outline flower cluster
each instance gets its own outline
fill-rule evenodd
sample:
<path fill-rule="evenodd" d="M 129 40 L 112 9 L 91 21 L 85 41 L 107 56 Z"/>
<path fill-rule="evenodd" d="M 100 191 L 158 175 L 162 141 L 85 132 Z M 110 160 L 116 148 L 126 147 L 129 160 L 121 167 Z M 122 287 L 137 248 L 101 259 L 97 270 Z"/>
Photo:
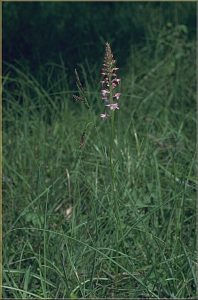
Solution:
<path fill-rule="evenodd" d="M 105 55 L 104 60 L 102 71 L 101 73 L 102 77 L 102 81 L 101 82 L 102 86 L 101 95 L 103 101 L 104 99 L 105 105 L 106 107 L 113 111 L 120 108 L 119 107 L 118 102 L 114 102 L 114 100 L 118 101 L 120 97 L 121 93 L 115 91 L 114 89 L 120 84 L 120 80 L 117 76 L 117 72 L 118 68 L 115 66 L 115 62 L 109 43 L 106 43 Z M 102 114 L 99 116 L 103 119 L 107 119 L 110 115 L 106 112 Z"/>

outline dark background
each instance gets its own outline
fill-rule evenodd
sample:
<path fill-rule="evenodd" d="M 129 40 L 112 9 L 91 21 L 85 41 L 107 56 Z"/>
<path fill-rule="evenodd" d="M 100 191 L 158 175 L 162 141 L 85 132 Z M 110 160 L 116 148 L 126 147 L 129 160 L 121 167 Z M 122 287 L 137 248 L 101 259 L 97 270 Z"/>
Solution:
<path fill-rule="evenodd" d="M 181 3 L 145 2 L 141 3 L 133 2 L 57 2 L 25 2 L 11 3 L 7 2 L 3 4 L 3 62 L 14 63 L 18 61 L 30 71 L 36 73 L 40 67 L 51 61 L 59 64 L 62 60 L 66 68 L 70 74 L 78 64 L 87 62 L 94 67 L 101 65 L 104 52 L 104 44 L 107 40 L 111 43 L 115 58 L 119 52 L 119 64 L 123 68 L 127 63 L 127 59 L 134 47 L 148 46 L 152 50 L 158 38 L 159 33 L 169 22 L 173 25 L 182 24 L 188 26 L 189 34 L 189 38 L 194 36 L 196 25 L 196 3 Z"/>

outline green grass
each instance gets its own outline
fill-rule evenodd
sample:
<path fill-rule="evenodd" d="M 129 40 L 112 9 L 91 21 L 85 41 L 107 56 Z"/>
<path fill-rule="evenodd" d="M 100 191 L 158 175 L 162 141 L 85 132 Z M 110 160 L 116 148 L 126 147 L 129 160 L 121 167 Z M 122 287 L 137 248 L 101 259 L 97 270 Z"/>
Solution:
<path fill-rule="evenodd" d="M 196 287 L 195 262 L 196 258 L 195 235 L 195 185 L 195 137 L 196 133 L 195 42 L 187 39 L 186 28 L 176 27 L 161 32 L 157 42 L 140 49 L 133 48 L 127 66 L 124 70 L 119 65 L 122 82 L 122 96 L 120 100 L 120 110 L 116 112 L 116 129 L 113 158 L 116 192 L 112 194 L 108 157 L 110 130 L 108 123 L 100 120 L 99 115 L 103 110 L 98 83 L 83 67 L 83 77 L 94 112 L 89 112 L 83 105 L 72 102 L 72 93 L 67 83 L 67 75 L 63 65 L 48 65 L 40 76 L 40 80 L 33 77 L 18 65 L 9 66 L 9 71 L 4 75 L 3 146 L 3 226 L 4 238 L 3 259 L 4 263 L 3 294 L 5 298 L 78 298 L 114 297 L 139 298 L 143 297 L 160 298 L 183 298 L 196 297 Z M 90 125 L 86 132 L 84 149 L 79 147 L 80 137 L 88 122 L 94 122 L 96 127 Z M 114 203 L 118 204 L 120 223 L 115 222 Z M 123 232 L 117 241 L 117 232 Z"/>

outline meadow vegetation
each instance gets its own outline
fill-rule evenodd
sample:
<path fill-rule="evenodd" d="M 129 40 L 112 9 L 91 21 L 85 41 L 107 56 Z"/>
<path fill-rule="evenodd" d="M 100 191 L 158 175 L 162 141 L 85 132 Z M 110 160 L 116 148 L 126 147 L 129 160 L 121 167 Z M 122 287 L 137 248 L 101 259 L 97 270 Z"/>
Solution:
<path fill-rule="evenodd" d="M 109 147 L 111 127 L 109 120 L 101 120 L 100 115 L 103 111 L 103 104 L 100 93 L 100 67 L 87 61 L 78 65 L 78 72 L 87 93 L 87 97 L 91 106 L 91 111 L 82 103 L 76 103 L 72 96 L 77 93 L 67 76 L 75 78 L 75 73 L 69 74 L 62 60 L 58 63 L 51 62 L 39 68 L 37 75 L 33 74 L 19 61 L 14 63 L 4 62 L 3 87 L 3 259 L 4 266 L 3 279 L 3 297 L 8 298 L 102 298 L 108 297 L 143 298 L 191 298 L 196 296 L 196 242 L 195 238 L 196 192 L 196 103 L 195 38 L 187 25 L 166 22 L 152 39 L 148 38 L 143 45 L 133 44 L 129 49 L 124 67 L 119 61 L 119 54 L 122 50 L 122 44 L 117 48 L 113 46 L 121 80 L 121 96 L 119 100 L 120 109 L 115 112 L 115 132 L 112 158 L 115 189 L 112 193 L 111 173 L 109 169 Z M 80 140 L 85 129 L 84 144 L 80 147 Z M 104 43 L 100 43 L 99 51 L 104 54 Z M 119 216 L 119 223 L 115 213 L 115 202 Z M 102 55 L 98 60 L 102 64 Z"/>

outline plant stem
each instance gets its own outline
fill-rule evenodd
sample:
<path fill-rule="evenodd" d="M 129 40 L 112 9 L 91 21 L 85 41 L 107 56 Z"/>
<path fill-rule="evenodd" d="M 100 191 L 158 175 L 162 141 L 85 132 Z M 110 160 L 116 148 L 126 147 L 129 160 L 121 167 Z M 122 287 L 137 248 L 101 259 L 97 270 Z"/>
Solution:
<path fill-rule="evenodd" d="M 120 217 L 118 201 L 118 197 L 116 194 L 116 188 L 114 172 L 113 157 L 114 142 L 115 134 L 115 111 L 112 111 L 111 118 L 111 132 L 110 151 L 110 160 L 111 180 L 111 184 L 112 190 L 111 188 L 112 196 L 113 208 L 115 220 L 115 225 L 116 243 L 116 247 L 117 253 L 118 253 L 120 249 L 121 251 L 120 246 L 123 248 L 123 251 L 125 247 L 124 244 L 124 237 L 122 229 L 122 225 Z M 116 277 L 118 277 L 118 267 L 116 270 Z M 121 246 L 120 244 L 120 240 L 122 244 Z"/>
<path fill-rule="evenodd" d="M 112 160 L 113 153 L 113 149 L 114 137 L 115 133 L 114 122 L 114 116 L 115 112 L 113 111 L 112 110 L 111 119 L 111 135 L 110 150 L 110 162 L 111 178 L 111 182 L 113 189 L 114 192 L 115 190 L 114 174 L 113 163 L 113 158 Z"/>

